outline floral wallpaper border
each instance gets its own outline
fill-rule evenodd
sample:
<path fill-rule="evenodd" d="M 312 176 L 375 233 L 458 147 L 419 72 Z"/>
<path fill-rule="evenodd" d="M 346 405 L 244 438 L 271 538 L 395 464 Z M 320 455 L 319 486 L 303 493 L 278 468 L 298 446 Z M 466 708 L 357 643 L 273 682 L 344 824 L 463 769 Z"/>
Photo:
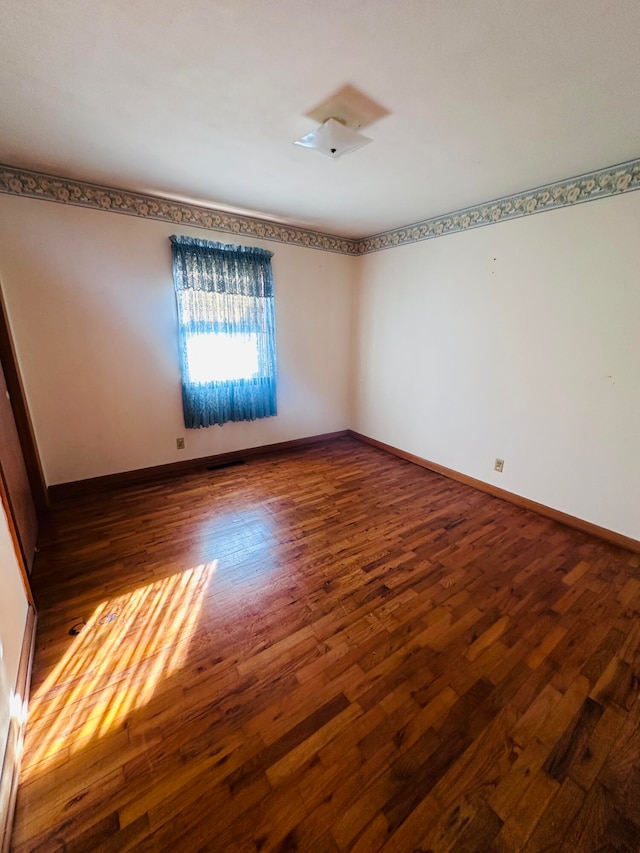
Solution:
<path fill-rule="evenodd" d="M 221 211 L 216 209 L 102 186 L 8 166 L 0 165 L 0 192 L 43 199 L 55 202 L 148 218 L 240 235 L 350 255 L 358 254 L 358 241 L 351 239 L 243 215 Z"/>
<path fill-rule="evenodd" d="M 352 239 L 215 209 L 53 176 L 33 171 L 0 165 L 0 192 L 31 197 L 169 222 L 350 255 L 361 255 L 525 216 L 640 189 L 640 158 L 516 194 L 361 239 Z"/>
<path fill-rule="evenodd" d="M 478 205 L 358 240 L 359 253 L 364 254 L 467 230 L 545 211 L 560 208 L 640 189 L 640 158 L 619 165 L 606 168 Z"/>

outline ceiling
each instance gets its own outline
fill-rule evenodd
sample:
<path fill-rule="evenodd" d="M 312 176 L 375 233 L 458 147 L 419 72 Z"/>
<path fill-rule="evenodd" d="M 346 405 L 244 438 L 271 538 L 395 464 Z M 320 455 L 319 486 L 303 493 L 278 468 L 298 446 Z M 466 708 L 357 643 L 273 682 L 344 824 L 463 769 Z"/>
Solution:
<path fill-rule="evenodd" d="M 640 156 L 640 68 L 637 35 L 640 30 L 640 1 L 631 0 L 272 0 L 4 0 L 0 7 L 0 162 L 68 177 L 266 216 L 336 234 L 361 237 Z M 374 143 L 335 161 L 291 144 L 318 124 L 304 115 L 346 83 L 356 87 L 390 112 L 365 130 Z"/>

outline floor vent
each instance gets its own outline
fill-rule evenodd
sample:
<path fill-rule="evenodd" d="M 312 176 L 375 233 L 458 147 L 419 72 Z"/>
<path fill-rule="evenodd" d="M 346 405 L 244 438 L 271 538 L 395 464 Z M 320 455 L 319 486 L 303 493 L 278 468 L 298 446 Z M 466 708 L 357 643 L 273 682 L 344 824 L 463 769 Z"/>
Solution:
<path fill-rule="evenodd" d="M 245 460 L 230 460 L 232 461 L 222 462 L 213 465 L 207 466 L 207 471 L 215 471 L 227 468 L 243 465 L 245 464 Z"/>

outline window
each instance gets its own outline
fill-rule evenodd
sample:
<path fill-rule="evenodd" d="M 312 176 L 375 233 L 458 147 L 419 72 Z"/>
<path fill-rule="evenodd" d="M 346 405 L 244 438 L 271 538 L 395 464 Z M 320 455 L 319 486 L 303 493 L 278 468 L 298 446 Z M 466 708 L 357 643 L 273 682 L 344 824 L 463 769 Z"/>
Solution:
<path fill-rule="evenodd" d="M 228 245 L 173 235 L 170 239 L 173 253 L 173 272 L 177 303 L 184 420 L 186 428 L 198 428 L 233 421 L 253 420 L 276 415 L 276 358 L 273 287 L 270 252 L 257 248 Z"/>

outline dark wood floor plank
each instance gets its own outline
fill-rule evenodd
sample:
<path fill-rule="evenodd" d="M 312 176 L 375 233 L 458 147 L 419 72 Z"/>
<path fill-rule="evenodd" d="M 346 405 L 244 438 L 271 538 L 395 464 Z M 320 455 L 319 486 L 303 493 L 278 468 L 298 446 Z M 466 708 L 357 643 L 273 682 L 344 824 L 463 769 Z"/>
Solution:
<path fill-rule="evenodd" d="M 640 743 L 640 558 L 466 487 L 348 438 L 215 471 L 69 500 L 56 507 L 44 525 L 33 577 L 39 617 L 30 711 L 12 851 L 318 851 L 499 851 L 640 849 Z"/>
<path fill-rule="evenodd" d="M 568 777 L 561 786 L 538 822 L 525 848 L 526 853 L 542 853 L 542 851 L 555 851 L 560 849 L 566 834 L 571 823 L 583 804 L 585 797 L 583 790 Z"/>
<path fill-rule="evenodd" d="M 614 813 L 614 807 L 610 794 L 600 783 L 596 782 L 590 789 L 574 819 L 570 823 L 565 834 L 564 841 L 558 849 L 564 853 L 575 853 L 579 851 L 589 853 L 602 849 L 599 842 Z M 560 834 L 566 826 L 563 819 L 561 824 L 555 828 L 555 833 Z"/>

